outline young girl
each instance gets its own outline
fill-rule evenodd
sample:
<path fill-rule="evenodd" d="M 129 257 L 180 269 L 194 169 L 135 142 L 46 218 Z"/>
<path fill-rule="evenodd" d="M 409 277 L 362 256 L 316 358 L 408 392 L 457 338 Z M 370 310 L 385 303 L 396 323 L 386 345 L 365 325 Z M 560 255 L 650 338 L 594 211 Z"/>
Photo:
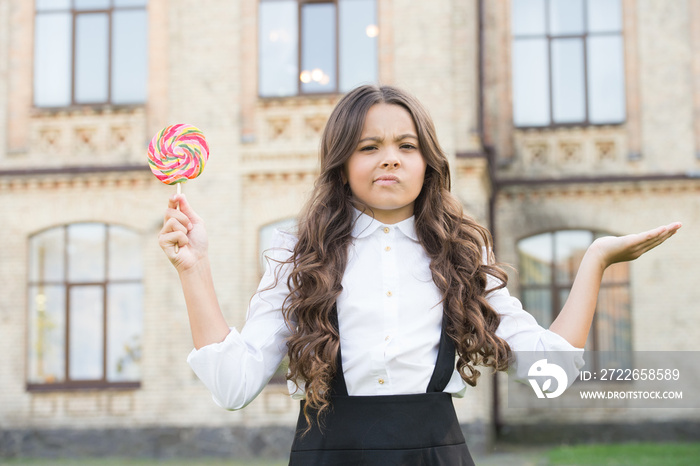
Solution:
<path fill-rule="evenodd" d="M 586 252 L 565 306 L 548 330 L 543 329 L 506 290 L 507 275 L 493 263 L 490 233 L 464 214 L 460 202 L 451 194 L 448 161 L 438 143 L 435 129 L 427 112 L 414 97 L 392 86 L 361 86 L 344 96 L 331 114 L 320 143 L 321 169 L 312 196 L 299 217 L 297 234 L 278 232 L 261 285 L 250 303 L 247 321 L 241 332 L 227 325 L 216 299 L 207 252 L 207 239 L 203 222 L 182 195 L 171 197 L 158 242 L 179 273 L 188 311 L 195 349 L 187 360 L 223 408 L 240 410 L 254 399 L 269 381 L 285 355 L 289 355 L 290 392 L 303 400 L 289 464 L 360 465 L 473 465 L 452 404 L 452 396 L 463 396 L 467 385 L 476 385 L 479 364 L 505 370 L 514 351 L 572 351 L 571 369 L 577 371 L 582 365 L 581 353 L 591 324 L 603 271 L 614 262 L 632 260 L 666 240 L 681 227 L 676 223 L 640 234 L 597 239 Z"/>

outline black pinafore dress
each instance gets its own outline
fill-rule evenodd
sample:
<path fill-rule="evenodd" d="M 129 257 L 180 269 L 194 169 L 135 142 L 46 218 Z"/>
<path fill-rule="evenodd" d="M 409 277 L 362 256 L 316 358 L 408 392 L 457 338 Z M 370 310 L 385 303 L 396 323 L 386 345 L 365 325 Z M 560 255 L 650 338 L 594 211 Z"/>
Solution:
<path fill-rule="evenodd" d="M 290 458 L 289 466 L 356 466 L 360 465 L 373 466 L 474 466 L 455 412 L 451 394 L 443 392 L 454 371 L 455 357 L 454 342 L 446 335 L 444 321 L 435 368 L 425 393 L 420 394 L 371 396 L 349 396 L 343 373 L 340 347 L 337 356 L 336 374 L 332 382 L 331 408 L 322 417 L 323 426 L 319 428 L 314 411 L 308 410 L 314 422 L 311 429 L 306 435 L 302 435 L 308 425 L 303 414 L 304 401 L 302 401 Z"/>

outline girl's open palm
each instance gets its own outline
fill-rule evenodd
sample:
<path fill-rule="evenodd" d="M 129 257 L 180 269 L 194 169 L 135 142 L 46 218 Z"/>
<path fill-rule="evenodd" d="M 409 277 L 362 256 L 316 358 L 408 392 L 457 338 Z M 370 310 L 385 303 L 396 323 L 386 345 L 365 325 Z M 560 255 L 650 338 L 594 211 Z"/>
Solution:
<path fill-rule="evenodd" d="M 595 240 L 591 247 L 599 256 L 604 266 L 605 267 L 618 262 L 630 261 L 638 258 L 643 254 L 659 245 L 676 233 L 681 226 L 681 222 L 676 222 L 665 226 L 661 226 L 645 232 L 617 237 L 613 236 L 602 237 Z"/>
<path fill-rule="evenodd" d="M 169 200 L 164 219 L 164 224 L 158 236 L 159 244 L 171 262 L 180 273 L 188 269 L 207 256 L 208 241 L 203 221 L 194 211 L 189 204 L 184 194 L 173 195 Z M 175 244 L 179 246 L 179 251 L 175 253 Z M 180 210 L 177 209 L 179 203 Z"/>

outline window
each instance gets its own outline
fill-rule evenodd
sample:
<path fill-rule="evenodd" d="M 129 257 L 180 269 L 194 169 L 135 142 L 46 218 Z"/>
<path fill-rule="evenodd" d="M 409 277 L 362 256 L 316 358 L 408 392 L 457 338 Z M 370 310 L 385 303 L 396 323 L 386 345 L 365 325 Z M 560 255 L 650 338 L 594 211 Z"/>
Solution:
<path fill-rule="evenodd" d="M 622 29 L 622 9 L 620 0 L 512 0 L 512 80 L 514 125 L 520 127 L 528 127 L 576 124 L 616 124 L 625 121 L 624 56 Z"/>
<path fill-rule="evenodd" d="M 34 104 L 38 107 L 59 107 L 88 104 L 138 104 L 146 101 L 147 79 L 147 23 L 146 0 L 36 0 L 34 59 Z"/>
<path fill-rule="evenodd" d="M 139 387 L 142 331 L 143 274 L 139 235 L 124 227 L 94 223 L 79 223 L 50 229 L 29 238 L 29 272 L 28 295 L 29 310 L 28 367 L 28 389 L 77 388 L 112 386 Z"/>
<path fill-rule="evenodd" d="M 375 0 L 261 0 L 259 7 L 259 95 L 263 97 L 277 97 L 304 94 L 346 92 L 360 84 L 377 82 L 377 39 L 378 32 Z"/>
<path fill-rule="evenodd" d="M 572 284 L 584 253 L 593 240 L 606 234 L 584 230 L 564 230 L 541 234 L 520 240 L 518 244 L 521 298 L 524 308 L 534 316 L 539 324 L 547 328 L 556 317 L 567 299 Z M 629 279 L 629 264 L 624 262 L 609 266 L 604 275 L 598 299 L 597 309 L 585 348 L 589 350 L 604 352 L 597 354 L 606 361 L 591 361 L 599 367 L 628 367 L 630 354 L 632 348 L 630 310 Z M 611 362 L 609 358 L 618 358 Z"/>

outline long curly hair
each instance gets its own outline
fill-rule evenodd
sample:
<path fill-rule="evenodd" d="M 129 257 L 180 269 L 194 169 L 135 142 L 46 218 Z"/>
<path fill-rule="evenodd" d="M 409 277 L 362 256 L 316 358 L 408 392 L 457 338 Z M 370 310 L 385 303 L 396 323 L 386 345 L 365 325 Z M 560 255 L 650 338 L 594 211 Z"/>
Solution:
<path fill-rule="evenodd" d="M 321 138 L 320 151 L 320 171 L 311 196 L 301 213 L 298 226 L 298 239 L 288 263 L 292 269 L 287 281 L 290 293 L 283 305 L 284 318 L 293 331 L 287 343 L 289 360 L 288 380 L 304 384 L 306 399 L 304 413 L 309 429 L 312 423 L 309 408 L 317 413 L 317 422 L 329 407 L 331 381 L 335 375 L 339 338 L 333 306 L 342 290 L 341 283 L 347 262 L 347 253 L 354 221 L 353 206 L 357 203 L 343 177 L 344 165 L 357 146 L 368 110 L 374 105 L 381 103 L 401 106 L 411 115 L 416 128 L 420 151 L 427 164 L 423 187 L 414 204 L 415 224 L 418 238 L 429 257 L 433 281 L 441 292 L 447 333 L 454 342 L 458 354 L 457 369 L 466 383 L 474 386 L 480 374 L 475 365 L 491 366 L 495 370 L 506 370 L 512 352 L 505 341 L 494 334 L 501 319 L 485 298 L 488 274 L 495 277 L 501 289 L 508 282 L 505 272 L 495 265 L 491 253 L 487 264 L 483 263 L 483 247 L 490 251 L 492 242 L 489 232 L 464 213 L 461 203 L 450 191 L 451 184 L 448 160 L 439 145 L 431 118 L 416 98 L 395 87 L 366 85 L 354 89 L 340 100 L 330 116 Z"/>

